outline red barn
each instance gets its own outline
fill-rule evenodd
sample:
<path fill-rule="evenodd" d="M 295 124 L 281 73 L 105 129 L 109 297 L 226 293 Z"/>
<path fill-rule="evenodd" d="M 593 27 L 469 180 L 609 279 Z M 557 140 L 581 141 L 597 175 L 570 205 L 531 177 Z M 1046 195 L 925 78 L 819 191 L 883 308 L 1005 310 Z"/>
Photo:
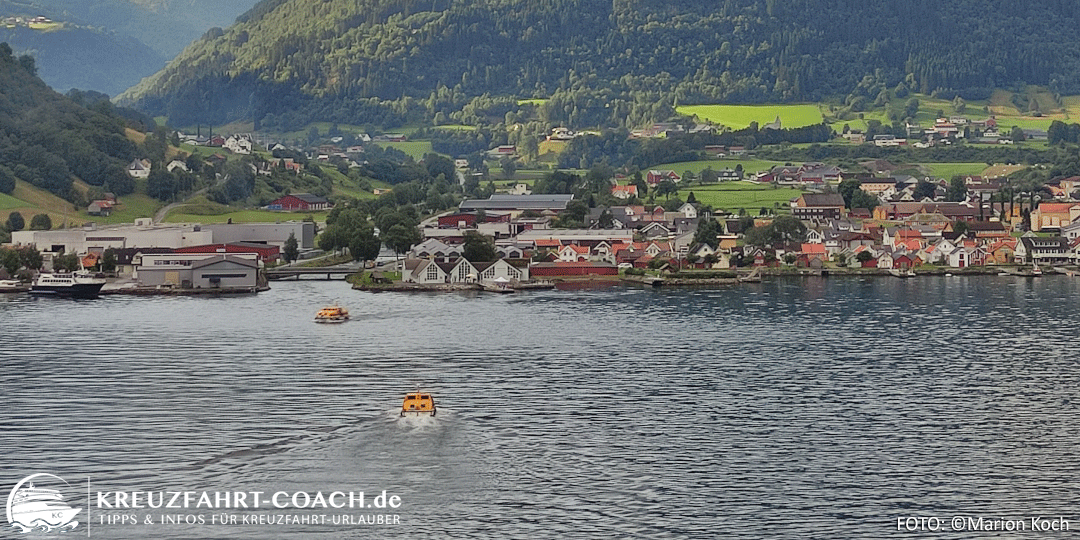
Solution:
<path fill-rule="evenodd" d="M 647 185 L 654 186 L 666 180 L 670 180 L 675 183 L 679 183 L 681 181 L 681 177 L 673 171 L 669 170 L 650 170 L 647 174 L 646 179 Z"/>
<path fill-rule="evenodd" d="M 606 276 L 618 276 L 618 268 L 614 265 L 608 263 L 583 261 L 581 262 L 546 262 L 534 263 L 529 266 L 530 276 L 553 277 L 579 277 L 599 275 Z"/>
<path fill-rule="evenodd" d="M 270 210 L 300 211 L 319 210 L 329 209 L 331 205 L 328 200 L 323 197 L 305 193 L 299 194 L 290 194 L 270 202 L 266 208 Z"/>

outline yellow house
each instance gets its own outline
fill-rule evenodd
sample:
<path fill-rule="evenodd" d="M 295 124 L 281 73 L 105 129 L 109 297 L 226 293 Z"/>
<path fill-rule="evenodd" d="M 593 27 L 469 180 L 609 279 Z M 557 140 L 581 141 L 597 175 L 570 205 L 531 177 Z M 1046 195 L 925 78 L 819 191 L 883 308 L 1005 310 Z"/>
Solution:
<path fill-rule="evenodd" d="M 1015 248 L 1017 240 L 1013 237 L 996 241 L 990 244 L 987 248 L 987 253 L 986 264 L 994 265 L 1011 264 L 1014 262 L 1014 258 Z"/>

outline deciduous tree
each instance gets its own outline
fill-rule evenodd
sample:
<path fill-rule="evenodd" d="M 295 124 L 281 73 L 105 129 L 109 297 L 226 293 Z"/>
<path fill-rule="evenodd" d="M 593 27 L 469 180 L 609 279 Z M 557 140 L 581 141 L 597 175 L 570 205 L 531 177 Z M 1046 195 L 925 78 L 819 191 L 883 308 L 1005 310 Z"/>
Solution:
<path fill-rule="evenodd" d="M 471 262 L 487 262 L 496 260 L 498 256 L 494 243 L 492 239 L 475 231 L 467 231 L 464 236 L 464 241 L 462 255 L 465 259 Z"/>
<path fill-rule="evenodd" d="M 50 230 L 52 227 L 51 217 L 47 214 L 41 213 L 33 216 L 31 220 L 30 227 L 31 230 Z"/>
<path fill-rule="evenodd" d="M 6 226 L 9 231 L 21 231 L 25 226 L 25 220 L 19 211 L 14 211 L 8 214 L 8 218 L 6 221 Z"/>

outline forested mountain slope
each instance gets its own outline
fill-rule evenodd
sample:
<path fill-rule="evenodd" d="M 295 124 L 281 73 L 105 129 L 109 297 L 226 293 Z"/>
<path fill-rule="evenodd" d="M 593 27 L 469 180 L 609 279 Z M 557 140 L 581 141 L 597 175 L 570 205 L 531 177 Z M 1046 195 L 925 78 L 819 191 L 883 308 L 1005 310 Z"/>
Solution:
<path fill-rule="evenodd" d="M 81 199 L 72 188 L 75 178 L 120 195 L 131 193 L 135 188 L 133 180 L 126 174 L 125 167 L 137 154 L 137 146 L 125 137 L 122 119 L 107 100 L 87 107 L 55 92 L 36 76 L 33 58 L 27 55 L 15 57 L 7 44 L 0 43 L 0 192 L 11 193 L 17 178 L 73 201 Z"/>
<path fill-rule="evenodd" d="M 1073 30 L 1080 21 L 1080 4 L 1059 0 L 986 0 L 857 2 L 853 0 L 548 0 L 263 0 L 227 30 L 211 32 L 185 50 L 162 71 L 125 93 L 121 99 L 153 114 L 168 114 L 173 123 L 249 119 L 283 126 L 295 118 L 392 125 L 416 116 L 462 111 L 477 95 L 552 98 L 545 111 L 547 120 L 582 125 L 622 125 L 663 116 L 675 103 L 815 101 L 883 90 L 955 93 L 970 98 L 985 97 L 991 88 L 1029 83 L 1045 85 L 1057 93 L 1080 93 L 1080 41 Z M 504 103 L 483 112 L 494 117 L 513 107 Z"/>

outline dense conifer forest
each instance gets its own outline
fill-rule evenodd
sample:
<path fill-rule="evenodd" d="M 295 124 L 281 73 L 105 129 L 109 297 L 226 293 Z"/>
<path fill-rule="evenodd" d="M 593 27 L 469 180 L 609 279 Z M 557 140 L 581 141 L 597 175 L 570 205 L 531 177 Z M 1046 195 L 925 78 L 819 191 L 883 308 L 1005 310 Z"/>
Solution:
<path fill-rule="evenodd" d="M 1065 1 L 897 0 L 884 3 L 808 0 L 728 0 L 717 2 L 694 0 L 347 0 L 263 0 L 227 30 L 213 29 L 162 70 L 121 97 L 151 114 L 167 114 L 173 125 L 251 119 L 269 128 L 294 129 L 313 119 L 392 127 L 439 116 L 449 122 L 503 121 L 517 110 L 517 98 L 547 98 L 537 111 L 544 122 L 581 126 L 632 127 L 669 116 L 675 105 L 707 102 L 750 103 L 836 100 L 854 108 L 873 103 L 884 91 L 898 97 L 910 92 L 977 99 L 987 97 L 991 89 L 1038 83 L 1059 94 L 1080 94 L 1080 50 L 1074 29 L 1080 21 L 1080 5 Z"/>

